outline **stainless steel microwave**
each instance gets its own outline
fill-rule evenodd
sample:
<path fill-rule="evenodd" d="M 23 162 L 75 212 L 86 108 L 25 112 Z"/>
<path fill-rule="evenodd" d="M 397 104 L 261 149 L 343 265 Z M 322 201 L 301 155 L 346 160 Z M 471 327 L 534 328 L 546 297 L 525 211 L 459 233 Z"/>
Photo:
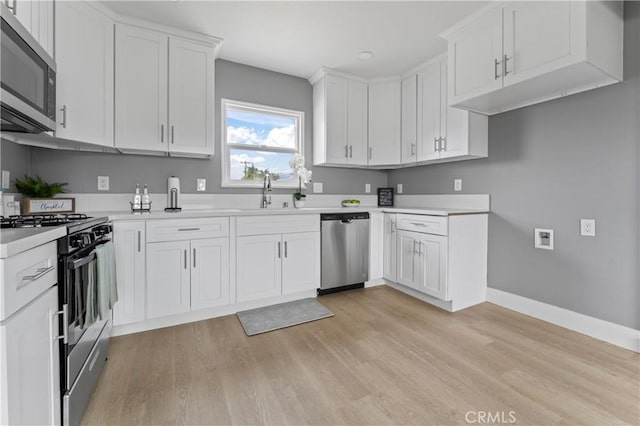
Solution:
<path fill-rule="evenodd" d="M 2 0 L 0 4 L 1 30 L 0 93 L 1 117 L 0 130 L 36 134 L 48 131 L 55 131 L 56 121 L 56 67 L 55 62 L 11 12 Z"/>

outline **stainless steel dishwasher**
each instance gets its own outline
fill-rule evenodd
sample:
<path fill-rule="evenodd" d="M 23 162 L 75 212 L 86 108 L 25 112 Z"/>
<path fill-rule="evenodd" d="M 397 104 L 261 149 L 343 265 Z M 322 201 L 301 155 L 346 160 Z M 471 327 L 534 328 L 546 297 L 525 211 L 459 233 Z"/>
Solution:
<path fill-rule="evenodd" d="M 321 288 L 317 290 L 319 295 L 356 288 L 361 288 L 368 279 L 369 261 L 369 213 L 342 213 L 338 214 L 321 214 Z"/>

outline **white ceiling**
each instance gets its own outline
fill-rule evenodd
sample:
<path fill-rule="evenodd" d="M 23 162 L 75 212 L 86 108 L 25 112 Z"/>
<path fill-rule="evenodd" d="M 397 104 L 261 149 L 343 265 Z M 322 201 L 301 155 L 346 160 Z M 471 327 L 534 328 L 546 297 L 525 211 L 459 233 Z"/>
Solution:
<path fill-rule="evenodd" d="M 483 1 L 354 1 L 287 1 L 283 2 L 261 1 L 184 1 L 104 1 L 106 5 L 116 12 L 166 25 L 219 37 L 224 39 L 220 58 L 232 61 L 306 78 L 323 66 L 369 78 L 397 75 L 446 50 L 446 43 L 436 35 L 489 2 Z M 358 53 L 365 50 L 374 51 L 375 57 L 367 62 L 357 59 Z"/>

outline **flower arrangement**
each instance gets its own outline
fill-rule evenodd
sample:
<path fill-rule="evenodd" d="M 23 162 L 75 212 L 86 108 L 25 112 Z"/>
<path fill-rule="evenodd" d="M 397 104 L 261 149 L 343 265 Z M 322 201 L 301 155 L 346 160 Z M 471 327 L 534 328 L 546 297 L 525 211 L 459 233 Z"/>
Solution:
<path fill-rule="evenodd" d="M 312 175 L 312 171 L 307 169 L 305 166 L 305 160 L 303 156 L 299 154 L 295 154 L 290 160 L 289 164 L 292 169 L 294 175 L 298 177 L 298 191 L 293 194 L 294 198 L 299 201 L 305 199 L 306 195 L 302 191 L 302 185 L 311 182 Z"/>

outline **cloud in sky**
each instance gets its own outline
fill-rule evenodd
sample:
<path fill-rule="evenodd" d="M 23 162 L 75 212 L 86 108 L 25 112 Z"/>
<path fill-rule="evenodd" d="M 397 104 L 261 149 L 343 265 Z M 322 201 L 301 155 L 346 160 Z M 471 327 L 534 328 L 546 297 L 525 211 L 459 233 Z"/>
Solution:
<path fill-rule="evenodd" d="M 227 143 L 248 145 L 263 146 L 282 148 L 296 148 L 296 136 L 295 125 L 292 124 L 284 127 L 274 127 L 267 132 L 263 131 L 256 131 L 255 129 L 243 126 L 239 127 L 227 126 Z"/>

